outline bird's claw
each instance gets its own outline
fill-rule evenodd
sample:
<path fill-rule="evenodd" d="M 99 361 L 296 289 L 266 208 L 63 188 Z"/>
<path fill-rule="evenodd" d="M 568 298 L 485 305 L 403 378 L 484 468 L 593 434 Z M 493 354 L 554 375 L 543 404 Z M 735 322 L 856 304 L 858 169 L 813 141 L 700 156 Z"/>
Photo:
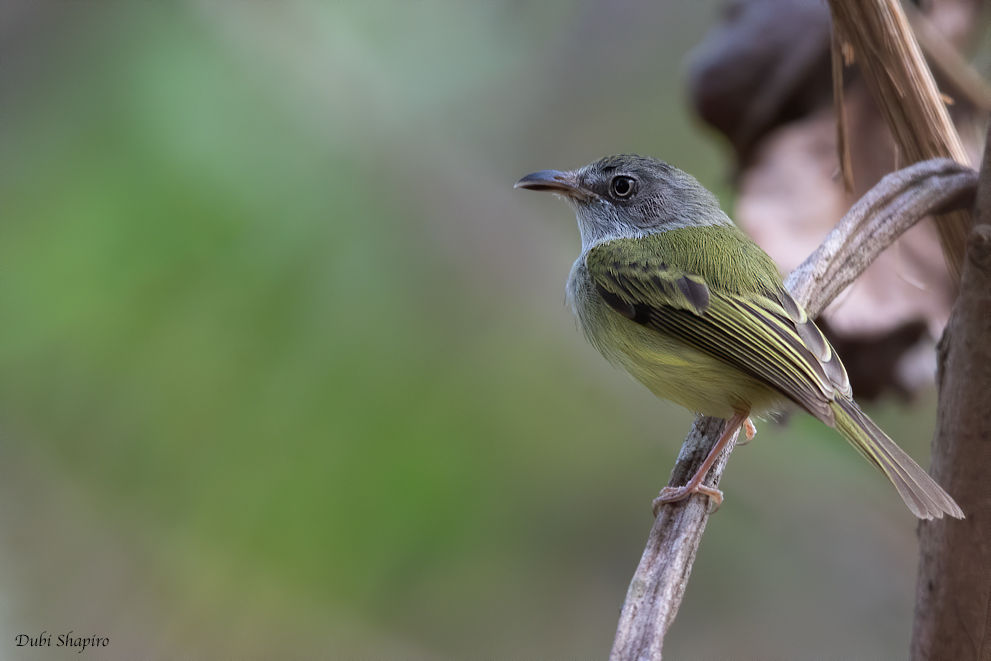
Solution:
<path fill-rule="evenodd" d="M 710 515 L 719 509 L 723 499 L 723 495 L 721 491 L 717 489 L 703 485 L 698 485 L 693 487 L 688 486 L 676 487 L 664 487 L 661 491 L 658 497 L 653 500 L 652 504 L 652 508 L 655 518 L 664 504 L 676 502 L 686 499 L 695 493 L 699 493 L 709 497 L 709 502 L 708 515 Z"/>
<path fill-rule="evenodd" d="M 746 445 L 756 436 L 756 428 L 749 417 L 742 423 L 742 428 L 745 434 L 746 440 L 741 441 L 738 439 L 735 445 L 740 446 Z"/>

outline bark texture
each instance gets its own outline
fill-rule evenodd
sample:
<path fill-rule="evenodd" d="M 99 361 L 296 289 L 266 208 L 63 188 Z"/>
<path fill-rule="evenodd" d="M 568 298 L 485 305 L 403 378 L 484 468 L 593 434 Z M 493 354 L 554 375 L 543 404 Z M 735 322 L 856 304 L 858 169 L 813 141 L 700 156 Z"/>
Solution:
<path fill-rule="evenodd" d="M 986 149 L 974 212 L 975 224 L 969 236 L 958 298 L 939 346 L 939 404 L 930 473 L 956 500 L 968 518 L 961 521 L 920 522 L 920 555 L 911 659 L 918 661 L 932 659 L 991 660 L 991 150 Z"/>

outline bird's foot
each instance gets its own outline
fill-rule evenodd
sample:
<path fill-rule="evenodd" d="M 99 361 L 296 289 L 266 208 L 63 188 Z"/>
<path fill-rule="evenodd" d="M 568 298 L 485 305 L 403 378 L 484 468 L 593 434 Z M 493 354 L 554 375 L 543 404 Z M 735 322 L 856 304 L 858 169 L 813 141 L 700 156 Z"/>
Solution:
<path fill-rule="evenodd" d="M 717 489 L 700 484 L 696 485 L 688 485 L 680 487 L 664 487 L 661 491 L 658 497 L 653 500 L 652 505 L 653 512 L 656 517 L 664 504 L 671 503 L 686 499 L 695 493 L 699 493 L 708 496 L 709 500 L 709 504 L 708 515 L 714 513 L 719 507 L 723 499 L 722 492 Z"/>
<path fill-rule="evenodd" d="M 736 445 L 739 446 L 747 445 L 756 435 L 756 427 L 749 417 L 747 417 L 742 426 L 745 433 L 746 439 L 743 441 L 737 440 Z"/>
<path fill-rule="evenodd" d="M 753 426 L 749 419 L 750 409 L 737 411 L 732 418 L 728 420 L 719 438 L 710 450 L 708 454 L 693 476 L 683 487 L 665 487 L 653 501 L 652 506 L 655 517 L 664 504 L 680 501 L 696 493 L 701 493 L 709 497 L 709 514 L 714 513 L 719 507 L 723 499 L 722 492 L 715 488 L 704 485 L 703 481 L 720 454 L 729 444 L 733 439 L 741 425 L 746 425 L 747 435 L 752 437 Z"/>

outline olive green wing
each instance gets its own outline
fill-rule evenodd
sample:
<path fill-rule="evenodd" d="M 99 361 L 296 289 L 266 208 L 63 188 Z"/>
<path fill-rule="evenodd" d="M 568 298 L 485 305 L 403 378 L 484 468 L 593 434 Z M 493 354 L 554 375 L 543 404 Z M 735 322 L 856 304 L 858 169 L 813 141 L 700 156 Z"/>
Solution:
<path fill-rule="evenodd" d="M 618 250 L 617 242 L 608 242 L 591 249 L 586 258 L 586 266 L 595 289 L 611 309 L 632 321 L 679 340 L 740 370 L 776 388 L 816 417 L 832 425 L 835 419 L 830 404 L 836 393 L 850 394 L 849 382 L 843 366 L 822 334 L 801 308 L 776 280 L 746 281 L 735 291 L 710 287 L 704 277 L 642 250 Z"/>

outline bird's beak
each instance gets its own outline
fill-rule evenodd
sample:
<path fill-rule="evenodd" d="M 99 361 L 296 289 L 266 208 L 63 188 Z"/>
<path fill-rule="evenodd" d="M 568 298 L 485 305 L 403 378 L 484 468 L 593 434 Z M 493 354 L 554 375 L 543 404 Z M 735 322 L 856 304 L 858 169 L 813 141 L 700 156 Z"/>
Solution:
<path fill-rule="evenodd" d="M 587 193 L 578 184 L 574 172 L 563 172 L 555 170 L 543 170 L 528 175 L 519 180 L 514 187 L 540 191 L 549 191 L 562 194 L 572 198 L 586 197 Z"/>

